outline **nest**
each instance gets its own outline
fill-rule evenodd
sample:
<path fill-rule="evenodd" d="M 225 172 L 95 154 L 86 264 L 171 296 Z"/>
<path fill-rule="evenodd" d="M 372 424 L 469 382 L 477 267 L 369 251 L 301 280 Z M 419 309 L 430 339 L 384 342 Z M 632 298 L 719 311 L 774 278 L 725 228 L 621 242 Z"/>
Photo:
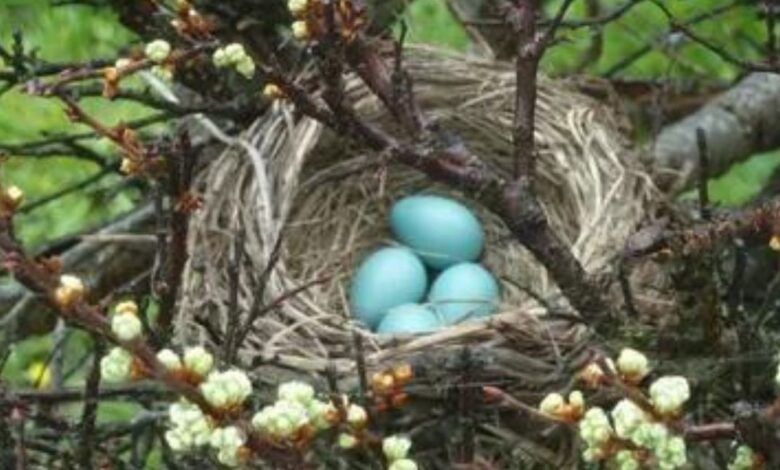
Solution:
<path fill-rule="evenodd" d="M 544 318 L 546 301 L 563 301 L 539 263 L 514 239 L 500 219 L 453 188 L 434 183 L 424 175 L 340 138 L 310 119 L 296 117 L 283 103 L 257 121 L 237 144 L 226 151 L 201 174 L 199 186 L 206 204 L 192 219 L 190 243 L 191 258 L 184 281 L 179 329 L 182 341 L 221 341 L 231 318 L 257 315 L 238 356 L 264 373 L 257 374 L 270 382 L 303 375 L 307 379 L 327 370 L 346 380 L 354 379 L 358 354 L 370 370 L 405 360 L 421 367 L 419 393 L 441 398 L 465 370 L 475 383 L 495 383 L 516 397 L 562 385 L 585 359 L 586 330 L 576 324 Z M 402 339 L 380 337 L 360 328 L 351 320 L 346 295 L 352 271 L 366 253 L 392 243 L 386 212 L 399 197 L 420 192 L 441 194 L 460 200 L 475 212 L 486 230 L 486 249 L 482 261 L 500 281 L 503 294 L 499 313 L 486 320 L 454 326 L 429 335 Z M 614 110 L 580 93 L 569 83 L 540 79 L 536 126 L 539 157 L 538 194 L 551 225 L 591 274 L 610 269 L 615 256 L 644 213 L 653 187 L 618 128 Z M 488 62 L 419 47 L 409 49 L 404 61 L 415 80 L 415 92 L 429 116 L 463 138 L 468 147 L 501 171 L 509 172 L 515 71 L 510 64 Z M 361 115 L 389 127 L 389 121 L 380 105 L 355 78 L 348 82 L 349 94 Z M 242 246 L 242 256 L 236 256 L 234 246 Z M 244 233 L 241 244 L 234 242 L 239 233 Z M 237 300 L 231 302 L 231 290 L 237 291 Z"/>

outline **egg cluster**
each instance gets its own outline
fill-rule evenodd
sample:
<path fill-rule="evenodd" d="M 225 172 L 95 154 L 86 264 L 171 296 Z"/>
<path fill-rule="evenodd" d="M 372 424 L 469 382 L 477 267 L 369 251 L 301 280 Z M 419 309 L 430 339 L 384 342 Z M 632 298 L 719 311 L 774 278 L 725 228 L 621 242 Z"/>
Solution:
<path fill-rule="evenodd" d="M 368 256 L 357 269 L 350 288 L 350 304 L 354 315 L 366 326 L 382 334 L 403 334 L 426 333 L 461 322 L 488 316 L 496 310 L 500 294 L 498 283 L 492 274 L 477 262 L 483 250 L 485 237 L 481 223 L 467 207 L 449 198 L 430 195 L 418 195 L 404 198 L 394 204 L 389 217 L 389 223 L 393 234 L 401 246 L 382 248 Z"/>

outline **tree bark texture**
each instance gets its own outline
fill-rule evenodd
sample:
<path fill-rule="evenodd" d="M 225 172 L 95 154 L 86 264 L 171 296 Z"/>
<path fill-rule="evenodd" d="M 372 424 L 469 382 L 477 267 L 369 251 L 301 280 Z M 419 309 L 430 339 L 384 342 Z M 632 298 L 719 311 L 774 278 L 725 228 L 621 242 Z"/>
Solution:
<path fill-rule="evenodd" d="M 725 172 L 733 164 L 743 160 L 756 153 L 771 150 L 780 146 L 780 75 L 765 73 L 754 73 L 747 76 L 732 88 L 692 114 L 675 123 L 663 128 L 651 146 L 649 154 L 650 164 L 658 171 L 657 181 L 662 188 L 677 191 L 690 187 L 695 182 L 699 166 L 696 131 L 699 127 L 705 132 L 709 152 L 710 176 L 716 176 Z"/>

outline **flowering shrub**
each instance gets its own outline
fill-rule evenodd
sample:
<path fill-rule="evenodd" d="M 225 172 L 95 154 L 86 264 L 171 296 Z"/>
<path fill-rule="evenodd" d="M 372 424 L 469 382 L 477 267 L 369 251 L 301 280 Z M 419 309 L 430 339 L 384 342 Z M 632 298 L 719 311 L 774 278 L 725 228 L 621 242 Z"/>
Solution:
<path fill-rule="evenodd" d="M 578 376 L 581 381 L 592 389 L 615 384 L 626 396 L 613 404 L 609 413 L 602 407 L 594 406 L 585 410 L 585 401 L 580 391 L 572 391 L 567 402 L 560 393 L 550 393 L 539 403 L 538 410 L 550 418 L 568 423 L 575 423 L 582 443 L 582 459 L 587 462 L 605 462 L 610 469 L 625 470 L 651 469 L 670 470 L 685 468 L 688 464 L 687 447 L 684 437 L 685 425 L 682 421 L 684 406 L 691 396 L 689 383 L 686 378 L 679 376 L 661 376 L 650 384 L 646 396 L 641 390 L 641 384 L 650 374 L 651 370 L 647 356 L 633 349 L 623 349 L 616 363 L 606 359 L 588 364 Z M 729 470 L 763 468 L 763 460 L 748 447 L 743 445 L 738 448 Z M 608 373 L 604 372 L 603 364 L 610 369 Z M 573 404 L 580 412 L 571 411 Z"/>

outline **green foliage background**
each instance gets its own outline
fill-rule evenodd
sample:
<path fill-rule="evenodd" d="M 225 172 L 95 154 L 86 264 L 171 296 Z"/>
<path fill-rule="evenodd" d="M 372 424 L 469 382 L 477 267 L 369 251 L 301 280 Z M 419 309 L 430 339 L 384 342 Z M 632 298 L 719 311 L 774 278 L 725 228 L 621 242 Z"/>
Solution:
<path fill-rule="evenodd" d="M 56 62 L 117 57 L 135 37 L 120 26 L 110 11 L 101 8 L 71 5 L 54 9 L 47 0 L 3 0 L 0 4 L 0 43 L 9 47 L 13 30 L 23 30 L 26 47 L 37 50 L 41 58 Z M 642 4 L 604 30 L 604 49 L 601 58 L 586 69 L 585 73 L 604 73 L 625 57 L 649 43 L 654 43 L 654 49 L 620 73 L 622 79 L 652 79 L 675 78 L 731 81 L 737 78 L 738 71 L 699 46 L 663 41 L 667 25 L 665 17 L 651 4 Z M 61 199 L 23 216 L 20 222 L 21 236 L 27 245 L 34 247 L 48 240 L 75 233 L 132 208 L 140 195 L 117 176 L 111 176 L 90 187 L 88 191 Z M 0 96 L 0 143 L 16 143 L 52 135 L 83 130 L 67 122 L 59 104 L 51 100 L 26 96 L 18 89 Z M 64 155 L 40 159 L 13 156 L 0 167 L 0 180 L 4 184 L 15 184 L 24 189 L 29 203 L 86 178 L 99 170 L 95 164 L 72 160 Z M 464 50 L 469 49 L 469 39 L 456 23 L 441 0 L 416 0 L 407 13 L 411 40 Z M 755 155 L 749 162 L 738 165 L 728 174 L 711 182 L 714 199 L 724 204 L 733 205 L 744 203 L 760 189 L 780 161 L 780 154 Z M 696 30 L 714 39 L 728 38 L 728 50 L 742 58 L 758 58 L 755 44 L 764 41 L 764 30 L 755 16 L 755 8 L 742 8 L 716 21 L 709 21 Z M 594 30 L 580 29 L 569 34 L 566 40 L 546 57 L 543 66 L 545 73 L 555 76 L 567 74 L 576 67 L 587 48 Z M 31 339 L 18 345 L 3 373 L 3 379 L 16 383 L 30 382 L 24 373 L 30 363 L 45 360 L 52 347 L 52 337 Z M 127 103 L 111 103 L 98 99 L 88 102 L 87 108 L 109 123 L 139 118 L 151 112 L 147 108 Z M 682 18 L 691 18 L 703 9 L 728 3 L 714 0 L 703 2 L 668 0 L 669 7 Z M 135 411 L 126 407 L 111 408 L 101 416 L 121 419 Z M 97 141 L 89 144 L 110 156 L 112 162 L 119 160 L 108 142 Z M 76 332 L 68 347 L 83 351 L 89 339 Z M 583 15 L 582 2 L 575 2 L 574 16 Z M 602 1 L 608 9 L 624 0 Z M 76 373 L 71 381 L 81 381 L 81 373 Z M 547 2 L 550 9 L 556 8 L 558 2 Z"/>

